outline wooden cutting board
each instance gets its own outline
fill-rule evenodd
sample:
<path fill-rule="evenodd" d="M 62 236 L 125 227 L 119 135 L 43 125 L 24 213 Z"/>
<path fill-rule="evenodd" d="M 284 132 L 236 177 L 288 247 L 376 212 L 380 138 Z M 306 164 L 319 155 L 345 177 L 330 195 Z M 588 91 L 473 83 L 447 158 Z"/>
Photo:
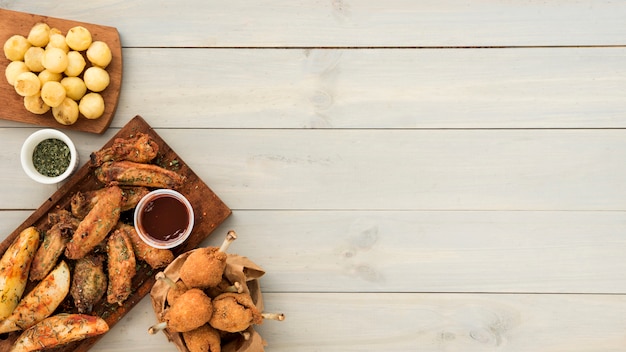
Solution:
<path fill-rule="evenodd" d="M 10 61 L 4 56 L 4 51 L 0 56 L 0 69 L 2 73 L 0 81 L 0 100 L 2 104 L 0 111 L 0 119 L 15 121 L 36 125 L 62 129 L 75 130 L 99 134 L 107 130 L 115 114 L 119 98 L 122 79 L 122 52 L 119 34 L 116 28 L 105 26 L 50 17 L 2 9 L 0 9 L 0 42 L 3 46 L 7 39 L 17 34 L 27 37 L 29 32 L 33 25 L 39 22 L 45 22 L 52 28 L 58 28 L 64 35 L 72 27 L 80 25 L 88 29 L 92 34 L 92 39 L 103 41 L 110 47 L 112 54 L 112 60 L 106 69 L 110 77 L 110 85 L 101 93 L 105 102 L 105 111 L 102 117 L 95 120 L 89 120 L 81 116 L 75 124 L 67 126 L 57 123 L 53 116 L 51 111 L 43 115 L 32 114 L 23 107 L 23 98 L 16 93 L 13 87 L 7 81 L 4 74 Z M 86 69 L 90 65 L 87 59 Z"/>
<path fill-rule="evenodd" d="M 156 141 L 159 146 L 159 152 L 154 163 L 182 174 L 186 177 L 186 183 L 177 190 L 186 196 L 194 208 L 195 225 L 190 237 L 181 245 L 172 250 L 176 256 L 195 248 L 205 239 L 230 215 L 231 211 L 220 199 L 165 142 L 160 137 L 140 116 L 136 116 L 102 147 L 110 146 L 115 138 L 128 138 L 139 132 L 147 133 Z M 86 191 L 99 188 L 103 186 L 96 178 L 90 165 L 85 164 L 58 190 L 52 195 L 32 214 L 0 244 L 0 253 L 4 253 L 9 246 L 22 230 L 30 226 L 42 227 L 46 224 L 48 212 L 58 209 L 69 209 L 70 197 L 78 191 Z M 111 328 L 150 291 L 155 281 L 154 276 L 157 272 L 144 263 L 139 261 L 137 273 L 133 280 L 133 290 L 131 295 L 121 306 L 100 302 L 94 309 L 94 313 L 104 318 Z M 61 347 L 53 350 L 61 352 L 85 352 L 102 336 L 98 336 Z M 8 351 L 20 333 L 12 333 L 7 336 L 0 335 L 0 351 Z M 75 312 L 72 303 L 72 299 L 69 295 L 56 312 Z M 132 223 L 132 214 L 122 214 L 121 218 L 128 223 Z M 26 292 L 30 290 L 34 284 L 30 282 Z M 71 267 L 71 261 L 66 260 Z"/>

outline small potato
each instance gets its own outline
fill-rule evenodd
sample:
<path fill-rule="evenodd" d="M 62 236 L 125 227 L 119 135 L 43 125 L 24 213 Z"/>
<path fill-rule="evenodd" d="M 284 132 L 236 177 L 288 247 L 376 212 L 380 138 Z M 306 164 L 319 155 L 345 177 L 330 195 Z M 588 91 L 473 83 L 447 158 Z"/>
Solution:
<path fill-rule="evenodd" d="M 34 46 L 40 47 L 44 47 L 48 44 L 50 36 L 50 28 L 48 24 L 41 22 L 35 24 L 31 29 L 29 33 L 27 38 L 28 42 Z"/>
<path fill-rule="evenodd" d="M 111 51 L 109 47 L 105 42 L 101 41 L 94 41 L 87 50 L 86 55 L 88 60 L 94 65 L 102 68 L 106 68 L 112 60 L 112 55 Z"/>
<path fill-rule="evenodd" d="M 56 121 L 64 125 L 70 125 L 74 124 L 77 120 L 79 115 L 78 103 L 71 99 L 66 97 L 61 104 L 55 107 L 52 107 L 52 112 L 54 117 Z"/>
<path fill-rule="evenodd" d="M 66 52 L 58 48 L 52 47 L 45 50 L 42 63 L 45 68 L 51 72 L 56 73 L 61 73 L 65 71 L 69 63 L 69 60 Z"/>
<path fill-rule="evenodd" d="M 60 82 L 54 81 L 49 81 L 44 84 L 41 88 L 41 97 L 45 103 L 53 108 L 59 106 L 63 102 L 66 97 L 66 90 Z"/>
<path fill-rule="evenodd" d="M 6 58 L 12 61 L 22 61 L 26 52 L 31 45 L 25 37 L 21 35 L 12 35 L 4 44 L 4 53 Z"/>
<path fill-rule="evenodd" d="M 82 26 L 75 26 L 68 31 L 66 37 L 66 42 L 69 47 L 73 50 L 79 51 L 83 51 L 88 49 L 92 42 L 92 36 L 89 30 Z"/>
<path fill-rule="evenodd" d="M 81 78 L 77 77 L 66 77 L 61 80 L 61 85 L 65 88 L 66 92 L 66 96 L 78 102 L 85 94 L 87 89 L 85 83 Z"/>
<path fill-rule="evenodd" d="M 25 63 L 28 67 L 30 71 L 35 72 L 40 72 L 44 70 L 43 63 L 43 56 L 45 52 L 43 48 L 36 46 L 31 46 L 26 52 L 24 58 Z"/>
<path fill-rule="evenodd" d="M 110 78 L 108 72 L 100 67 L 93 66 L 85 70 L 83 77 L 85 83 L 87 87 L 90 91 L 96 92 L 100 92 L 107 88 L 110 82 Z"/>
<path fill-rule="evenodd" d="M 41 97 L 40 93 L 30 96 L 24 97 L 24 105 L 27 111 L 36 114 L 42 115 L 49 111 L 52 108 L 46 104 Z"/>
<path fill-rule="evenodd" d="M 102 116 L 104 112 L 105 107 L 104 100 L 99 93 L 88 93 L 80 100 L 79 105 L 79 112 L 84 116 L 89 119 L 96 119 Z"/>
<path fill-rule="evenodd" d="M 28 72 L 30 71 L 26 64 L 22 61 L 13 61 L 8 64 L 6 69 L 5 70 L 5 76 L 7 80 L 8 83 L 12 86 L 14 86 L 15 79 L 16 79 L 18 75 L 24 72 Z"/>
<path fill-rule="evenodd" d="M 31 96 L 37 94 L 41 88 L 41 84 L 36 74 L 32 72 L 28 71 L 19 74 L 16 78 L 14 84 L 15 91 L 21 96 Z"/>
<path fill-rule="evenodd" d="M 38 77 L 41 83 L 42 87 L 45 83 L 49 81 L 53 81 L 60 82 L 62 78 L 63 77 L 61 73 L 54 73 L 44 69 L 43 71 L 39 73 Z"/>
<path fill-rule="evenodd" d="M 76 51 L 71 51 L 67 53 L 68 63 L 67 67 L 64 72 L 66 76 L 73 77 L 79 76 L 83 71 L 86 65 L 86 62 L 82 54 Z"/>
<path fill-rule="evenodd" d="M 51 30 L 48 44 L 45 49 L 52 48 L 57 48 L 61 49 L 66 53 L 70 51 L 70 49 L 66 42 L 66 38 L 61 32 L 57 32 L 58 30 L 54 29 L 56 30 Z"/>

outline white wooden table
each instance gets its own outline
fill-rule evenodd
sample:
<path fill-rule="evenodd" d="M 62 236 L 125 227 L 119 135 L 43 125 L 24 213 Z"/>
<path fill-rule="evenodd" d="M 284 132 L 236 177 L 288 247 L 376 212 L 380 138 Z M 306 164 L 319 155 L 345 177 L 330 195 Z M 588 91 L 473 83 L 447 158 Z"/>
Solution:
<path fill-rule="evenodd" d="M 83 161 L 135 115 L 142 115 L 234 212 L 204 245 L 217 245 L 231 227 L 241 235 L 232 250 L 250 257 L 268 271 L 261 281 L 268 310 L 285 312 L 287 320 L 281 323 L 267 322 L 259 328 L 271 351 L 625 351 L 626 342 L 626 2 L 604 0 L 502 1 L 490 0 L 292 1 L 99 1 L 0 1 L 2 8 L 118 27 L 123 44 L 124 73 L 120 103 L 111 127 L 103 136 L 72 132 Z M 33 183 L 19 166 L 19 145 L 38 127 L 0 121 L 0 236 L 6 236 L 56 189 Z M 151 336 L 145 331 L 155 320 L 147 297 L 91 349 L 96 352 L 143 351 L 176 351 L 163 335 Z"/>

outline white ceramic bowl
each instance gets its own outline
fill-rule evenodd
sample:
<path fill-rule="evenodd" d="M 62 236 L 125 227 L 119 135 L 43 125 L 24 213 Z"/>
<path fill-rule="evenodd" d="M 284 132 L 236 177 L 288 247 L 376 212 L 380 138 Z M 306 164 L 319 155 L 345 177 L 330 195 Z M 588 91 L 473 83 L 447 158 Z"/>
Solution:
<path fill-rule="evenodd" d="M 53 129 L 43 129 L 35 132 L 26 139 L 21 149 L 21 160 L 22 168 L 29 177 L 35 181 L 44 184 L 53 184 L 58 183 L 68 178 L 78 167 L 79 159 L 75 146 L 71 139 L 61 131 Z M 64 142 L 70 149 L 70 162 L 68 168 L 61 175 L 54 177 L 50 177 L 42 174 L 37 171 L 33 163 L 33 153 L 37 145 L 47 139 L 58 139 Z"/>
<path fill-rule="evenodd" d="M 135 208 L 134 215 L 134 226 L 140 238 L 147 244 L 153 247 L 163 249 L 167 249 L 175 247 L 181 244 L 188 238 L 192 231 L 194 226 L 194 214 L 193 207 L 185 196 L 178 192 L 170 189 L 157 189 L 149 193 L 141 199 Z M 173 239 L 166 240 L 154 237 L 149 232 L 150 226 L 158 232 L 163 231 L 161 235 L 170 234 L 172 229 L 182 229 L 182 223 L 186 223 L 182 232 Z M 169 199 L 169 204 L 162 203 L 158 204 L 160 198 Z M 175 215 L 180 215 L 180 219 L 175 219 Z"/>

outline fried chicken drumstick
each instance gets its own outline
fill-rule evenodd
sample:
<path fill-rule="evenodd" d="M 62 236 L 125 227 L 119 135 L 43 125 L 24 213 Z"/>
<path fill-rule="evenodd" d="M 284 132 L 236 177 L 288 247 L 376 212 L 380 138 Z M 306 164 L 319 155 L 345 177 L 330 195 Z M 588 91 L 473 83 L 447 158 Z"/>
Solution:
<path fill-rule="evenodd" d="M 204 325 L 191 331 L 182 333 L 185 344 L 190 352 L 221 352 L 221 338 L 219 332 L 208 324 Z"/>
<path fill-rule="evenodd" d="M 159 331 L 165 328 L 175 332 L 185 332 L 193 330 L 207 323 L 211 318 L 213 312 L 212 301 L 201 289 L 192 288 L 186 291 L 177 298 L 174 302 L 165 312 L 163 317 L 164 321 L 151 327 L 148 331 L 151 335 Z"/>
<path fill-rule="evenodd" d="M 180 277 L 187 287 L 196 288 L 205 288 L 217 286 L 222 281 L 222 277 L 226 264 L 227 255 L 225 252 L 229 246 L 237 237 L 236 233 L 231 230 L 228 233 L 221 247 L 210 247 L 200 248 L 190 254 L 185 262 L 180 269 Z"/>

